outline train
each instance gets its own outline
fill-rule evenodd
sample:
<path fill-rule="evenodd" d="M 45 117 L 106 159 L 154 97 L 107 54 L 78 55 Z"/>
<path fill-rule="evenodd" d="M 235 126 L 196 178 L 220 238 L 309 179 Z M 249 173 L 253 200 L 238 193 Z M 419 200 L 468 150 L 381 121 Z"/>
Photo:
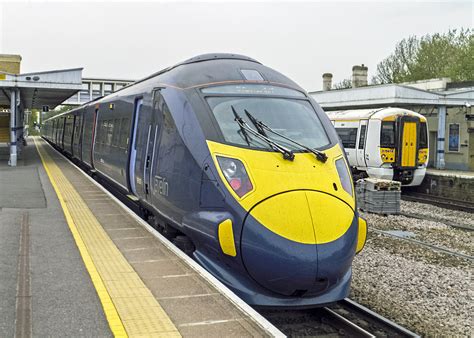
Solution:
<path fill-rule="evenodd" d="M 139 207 L 141 216 L 178 246 L 246 302 L 254 306 L 280 308 L 311 307 L 331 303 L 346 297 L 349 293 L 353 258 L 364 247 L 368 225 L 357 213 L 353 182 L 347 160 L 335 129 L 322 109 L 301 87 L 287 77 L 251 58 L 242 55 L 217 53 L 197 56 L 158 72 L 113 93 L 43 121 L 42 137 L 97 179 L 107 183 L 117 194 Z"/>
<path fill-rule="evenodd" d="M 372 177 L 397 181 L 401 182 L 402 186 L 417 186 L 421 184 L 425 175 L 429 157 L 428 130 L 427 121 L 424 116 L 413 111 L 400 108 L 390 107 L 388 108 L 364 109 L 333 111 L 327 112 L 343 144 L 354 178 Z"/>

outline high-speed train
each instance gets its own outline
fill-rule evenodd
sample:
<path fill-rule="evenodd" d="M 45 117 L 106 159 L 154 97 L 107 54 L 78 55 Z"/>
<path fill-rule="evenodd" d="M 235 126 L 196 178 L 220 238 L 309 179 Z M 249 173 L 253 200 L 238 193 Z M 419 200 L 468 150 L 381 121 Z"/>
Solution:
<path fill-rule="evenodd" d="M 248 57 L 231 54 L 207 54 L 190 59 L 152 75 L 125 88 L 75 109 L 44 121 L 43 137 L 91 173 L 140 206 L 143 216 L 156 228 L 164 233 L 215 276 L 249 304 L 276 307 L 302 307 L 330 303 L 346 297 L 349 291 L 353 257 L 364 247 L 367 226 L 357 213 L 352 180 L 346 158 L 334 128 L 318 104 L 299 86 L 283 75 Z"/>
<path fill-rule="evenodd" d="M 380 109 L 364 109 L 327 112 L 344 146 L 347 157 L 353 173 L 354 177 L 365 176 L 400 181 L 403 186 L 416 186 L 421 184 L 425 175 L 429 152 L 428 145 L 428 131 L 426 118 L 420 114 L 409 110 L 398 108 L 384 108 Z"/>

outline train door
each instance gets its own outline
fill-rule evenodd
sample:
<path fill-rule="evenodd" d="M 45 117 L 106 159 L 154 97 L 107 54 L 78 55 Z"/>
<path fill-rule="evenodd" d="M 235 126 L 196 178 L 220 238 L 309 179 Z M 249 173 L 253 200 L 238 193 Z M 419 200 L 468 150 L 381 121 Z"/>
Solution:
<path fill-rule="evenodd" d="M 162 109 L 164 102 L 161 93 L 161 89 L 155 89 L 153 92 L 153 102 L 151 115 L 149 136 L 147 139 L 148 145 L 146 148 L 146 158 L 144 170 L 144 181 L 145 183 L 144 188 L 145 198 L 151 202 L 156 192 L 167 195 L 167 183 L 165 188 L 164 185 L 166 182 L 156 173 L 159 149 L 161 124 L 163 114 Z"/>
<path fill-rule="evenodd" d="M 400 148 L 401 152 L 400 157 L 400 162 L 401 167 L 416 167 L 417 161 L 417 153 L 418 147 L 417 140 L 418 118 L 402 117 L 400 121 L 401 128 L 400 129 Z"/>
<path fill-rule="evenodd" d="M 140 175 L 137 176 L 136 173 L 137 151 L 139 131 L 139 127 L 138 129 L 140 119 L 141 111 L 143 104 L 143 98 L 139 98 L 135 100 L 134 114 L 133 117 L 133 126 L 131 138 L 130 156 L 129 165 L 129 177 L 130 189 L 133 194 L 137 196 L 137 178 L 140 179 Z"/>
<path fill-rule="evenodd" d="M 366 143 L 366 137 L 368 124 L 368 120 L 361 120 L 359 125 L 359 129 L 357 147 L 356 151 L 357 165 L 359 167 L 366 167 L 365 149 Z"/>

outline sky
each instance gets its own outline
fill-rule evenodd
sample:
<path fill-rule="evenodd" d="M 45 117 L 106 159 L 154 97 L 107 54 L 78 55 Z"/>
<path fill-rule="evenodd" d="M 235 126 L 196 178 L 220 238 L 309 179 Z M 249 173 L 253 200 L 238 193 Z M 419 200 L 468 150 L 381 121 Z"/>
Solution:
<path fill-rule="evenodd" d="M 227 52 L 247 55 L 283 73 L 309 91 L 322 89 L 322 73 L 333 73 L 333 83 L 350 77 L 353 64 L 365 64 L 369 69 L 369 80 L 375 73 L 377 64 L 393 52 L 397 42 L 412 35 L 420 36 L 462 27 L 473 27 L 473 1 L 375 1 L 361 2 L 318 1 L 308 2 L 289 1 L 237 2 L 219 1 L 201 2 L 197 1 L 125 2 L 59 2 L 19 1 L 11 2 L 0 0 L 0 53 L 22 55 L 21 72 L 84 67 L 83 77 L 137 79 L 199 54 L 214 52 Z"/>

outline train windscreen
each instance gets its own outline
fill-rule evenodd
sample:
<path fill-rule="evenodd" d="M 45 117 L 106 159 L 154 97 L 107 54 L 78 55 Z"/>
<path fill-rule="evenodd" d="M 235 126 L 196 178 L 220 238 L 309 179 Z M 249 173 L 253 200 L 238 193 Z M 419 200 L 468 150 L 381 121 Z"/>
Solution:
<path fill-rule="evenodd" d="M 257 131 L 257 128 L 246 112 L 272 129 L 282 135 L 308 147 L 316 149 L 326 146 L 330 143 L 329 139 L 319 118 L 309 101 L 302 99 L 298 99 L 282 97 L 271 97 L 275 92 L 298 95 L 302 94 L 290 89 L 274 87 L 279 89 L 271 91 L 266 98 L 258 88 L 258 95 L 233 96 L 227 95 L 228 91 L 223 95 L 206 97 L 206 100 L 211 108 L 226 142 L 247 147 L 269 149 L 269 144 L 255 137 L 243 133 L 239 125 L 235 120 L 233 109 L 244 119 L 248 126 Z M 291 150 L 298 151 L 303 149 L 299 146 L 275 134 L 270 134 L 266 136 Z"/>

